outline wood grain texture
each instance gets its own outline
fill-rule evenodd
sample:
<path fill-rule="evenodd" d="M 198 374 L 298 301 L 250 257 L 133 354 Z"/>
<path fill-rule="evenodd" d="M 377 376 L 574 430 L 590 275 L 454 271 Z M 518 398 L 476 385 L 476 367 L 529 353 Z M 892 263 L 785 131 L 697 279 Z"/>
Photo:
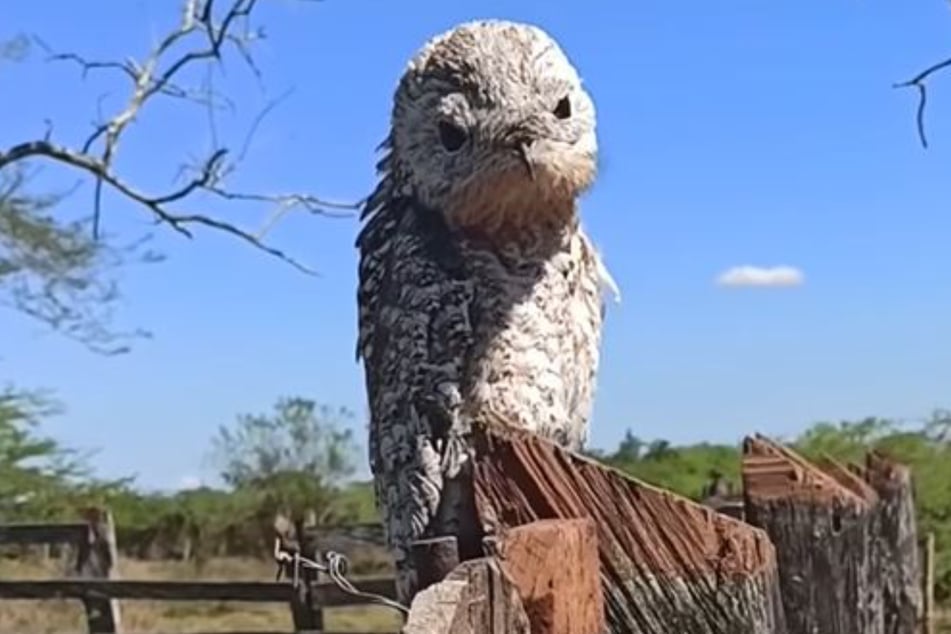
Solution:
<path fill-rule="evenodd" d="M 744 439 L 743 476 L 746 521 L 765 530 L 775 545 L 779 564 L 781 593 L 790 634 L 879 634 L 884 631 L 884 612 L 873 536 L 876 530 L 874 501 L 876 496 L 841 465 L 829 463 L 830 473 L 820 469 L 789 449 L 760 436 Z"/>
<path fill-rule="evenodd" d="M 867 483 L 860 473 L 828 455 L 824 455 L 816 464 L 820 469 L 830 476 L 838 483 L 866 502 L 870 507 L 878 503 L 879 497 L 874 488 Z"/>
<path fill-rule="evenodd" d="M 599 556 L 596 527 L 589 518 L 570 520 L 544 520 L 517 527 L 505 532 L 501 540 L 495 541 L 495 549 L 502 567 L 517 587 L 531 625 L 532 634 L 602 634 L 605 627 L 603 599 L 601 593 Z"/>
<path fill-rule="evenodd" d="M 88 539 L 78 542 L 76 569 L 77 576 L 85 578 L 114 579 L 118 576 L 116 571 L 118 556 L 115 528 L 112 515 L 108 510 L 92 507 L 84 510 L 83 514 L 88 526 Z M 87 594 L 81 597 L 86 615 L 87 627 L 90 634 L 103 634 L 121 631 L 121 610 L 118 602 L 106 596 Z"/>
<path fill-rule="evenodd" d="M 475 431 L 474 483 L 478 510 L 485 533 L 503 539 L 506 530 L 542 519 L 590 517 L 596 524 L 605 612 L 609 632 L 643 634 L 659 632 L 784 634 L 786 630 L 779 593 L 775 551 L 765 532 L 669 492 L 657 489 L 531 434 L 498 425 L 480 426 Z"/>
<path fill-rule="evenodd" d="M 530 625 L 515 586 L 494 558 L 481 558 L 463 562 L 442 581 L 432 585 L 417 594 L 412 603 L 410 613 L 401 634 L 531 634 Z"/>
<path fill-rule="evenodd" d="M 877 452 L 871 452 L 866 456 L 865 478 L 879 496 L 879 529 L 877 546 L 880 550 L 886 634 L 914 634 L 917 630 L 919 617 L 923 609 L 923 599 L 921 589 L 921 565 L 918 546 L 918 532 L 916 523 L 912 475 L 910 469 Z"/>

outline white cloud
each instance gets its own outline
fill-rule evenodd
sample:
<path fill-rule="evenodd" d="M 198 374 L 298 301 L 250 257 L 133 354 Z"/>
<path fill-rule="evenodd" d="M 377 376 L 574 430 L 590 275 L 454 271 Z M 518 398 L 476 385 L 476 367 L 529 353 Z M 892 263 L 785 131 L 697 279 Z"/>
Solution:
<path fill-rule="evenodd" d="M 203 484 L 201 478 L 197 476 L 191 475 L 186 475 L 181 478 L 179 482 L 179 489 L 187 490 L 190 489 L 195 489 L 201 487 Z"/>
<path fill-rule="evenodd" d="M 789 266 L 762 267 L 749 265 L 744 265 L 730 268 L 719 275 L 716 279 L 716 284 L 720 286 L 733 287 L 793 287 L 802 285 L 805 277 L 800 269 Z"/>

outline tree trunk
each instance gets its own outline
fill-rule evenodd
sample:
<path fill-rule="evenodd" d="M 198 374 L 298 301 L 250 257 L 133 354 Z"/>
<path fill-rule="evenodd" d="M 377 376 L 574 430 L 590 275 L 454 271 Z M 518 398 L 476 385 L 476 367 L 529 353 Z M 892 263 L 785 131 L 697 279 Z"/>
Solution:
<path fill-rule="evenodd" d="M 781 591 L 789 634 L 882 634 L 884 630 L 882 603 L 872 545 L 875 511 L 874 493 L 838 463 L 828 465 L 835 477 L 824 472 L 791 451 L 762 437 L 744 439 L 743 475 L 746 521 L 765 530 L 775 546 L 778 558 Z"/>

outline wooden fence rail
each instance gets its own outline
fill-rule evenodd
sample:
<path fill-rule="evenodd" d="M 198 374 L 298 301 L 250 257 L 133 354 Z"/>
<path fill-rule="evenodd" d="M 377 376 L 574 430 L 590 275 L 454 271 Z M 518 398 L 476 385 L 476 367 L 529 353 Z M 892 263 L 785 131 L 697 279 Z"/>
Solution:
<path fill-rule="evenodd" d="M 0 525 L 0 544 L 19 545 L 38 544 L 78 544 L 87 538 L 90 531 L 89 523 L 69 523 L 53 524 L 31 523 L 18 523 L 16 524 Z"/>
<path fill-rule="evenodd" d="M 140 580 L 58 580 L 0 580 L 0 599 L 105 599 L 187 601 L 293 602 L 294 588 L 290 583 L 274 582 L 162 581 Z M 324 608 L 344 607 L 367 604 L 367 600 L 342 591 L 332 582 L 323 582 L 313 587 L 316 600 Z M 395 598 L 394 583 L 392 576 L 360 580 L 358 584 L 361 591 Z"/>
<path fill-rule="evenodd" d="M 121 580 L 116 578 L 117 552 L 111 514 L 98 508 L 85 512 L 86 521 L 69 523 L 27 523 L 0 525 L 0 545 L 67 544 L 74 548 L 75 556 L 65 579 L 39 580 L 0 580 L 0 600 L 30 600 L 73 599 L 82 601 L 85 608 L 88 631 L 92 634 L 111 634 L 122 631 L 118 600 L 197 601 L 228 601 L 285 603 L 290 607 L 296 633 L 332 634 L 323 629 L 323 609 L 369 604 L 367 599 L 342 591 L 335 583 L 313 580 L 297 587 L 289 581 L 270 581 L 254 582 Z M 392 599 L 396 596 L 393 577 L 376 577 L 359 580 L 356 584 L 360 591 Z"/>

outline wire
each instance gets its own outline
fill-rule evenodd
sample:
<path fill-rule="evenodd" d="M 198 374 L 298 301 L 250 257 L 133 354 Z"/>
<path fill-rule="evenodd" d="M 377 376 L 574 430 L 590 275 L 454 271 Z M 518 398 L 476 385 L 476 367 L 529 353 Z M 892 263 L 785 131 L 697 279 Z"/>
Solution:
<path fill-rule="evenodd" d="M 343 554 L 332 551 L 328 551 L 325 555 L 326 564 L 302 556 L 297 552 L 291 553 L 282 549 L 280 539 L 275 539 L 274 557 L 278 565 L 277 580 L 280 580 L 285 564 L 290 564 L 293 576 L 292 583 L 295 588 L 300 584 L 300 568 L 304 568 L 326 573 L 334 584 L 344 593 L 397 610 L 405 614 L 409 614 L 409 609 L 400 603 L 384 596 L 362 591 L 353 585 L 346 577 L 349 566 L 349 562 Z"/>

